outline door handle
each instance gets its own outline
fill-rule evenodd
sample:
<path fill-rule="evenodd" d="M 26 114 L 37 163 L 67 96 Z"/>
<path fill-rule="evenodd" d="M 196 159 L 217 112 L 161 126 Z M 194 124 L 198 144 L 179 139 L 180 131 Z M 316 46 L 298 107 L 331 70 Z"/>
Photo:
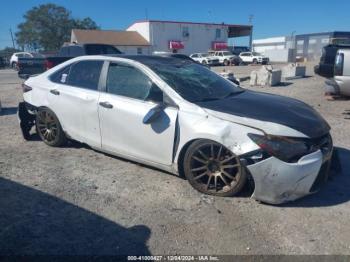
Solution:
<path fill-rule="evenodd" d="M 51 89 L 53 90 L 50 90 L 50 94 L 51 93 L 55 95 L 59 95 L 61 93 L 57 90 L 55 89 Z"/>
<path fill-rule="evenodd" d="M 108 102 L 99 102 L 99 105 L 106 108 L 110 109 L 113 108 L 113 105 Z"/>

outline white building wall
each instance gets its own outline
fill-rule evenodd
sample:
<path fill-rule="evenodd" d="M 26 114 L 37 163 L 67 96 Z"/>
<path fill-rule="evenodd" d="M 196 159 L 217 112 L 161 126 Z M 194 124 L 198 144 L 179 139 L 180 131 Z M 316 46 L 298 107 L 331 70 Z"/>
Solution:
<path fill-rule="evenodd" d="M 150 42 L 150 23 L 148 22 L 141 22 L 139 23 L 135 23 L 128 28 L 127 27 L 127 31 L 136 31 L 142 36 L 149 42 Z"/>
<path fill-rule="evenodd" d="M 253 40 L 252 45 L 253 43 L 253 50 L 264 54 L 267 50 L 282 50 L 286 48 L 287 41 L 287 37 L 283 36 L 281 37 L 274 37 L 270 38 L 260 39 Z"/>
<path fill-rule="evenodd" d="M 149 39 L 151 46 L 151 51 L 159 51 L 172 52 L 169 48 L 169 41 L 173 40 L 183 42 L 185 48 L 178 50 L 178 53 L 188 54 L 199 52 L 206 52 L 212 48 L 213 42 L 227 42 L 228 38 L 228 27 L 225 25 L 219 25 L 187 23 L 156 22 L 139 22 L 141 23 L 136 23 L 127 29 L 139 32 L 144 38 Z M 189 35 L 190 36 L 184 37 L 183 32 L 187 26 Z M 149 37 L 146 36 L 147 32 L 145 28 L 145 24 L 149 26 Z M 216 38 L 216 29 L 220 29 L 220 37 Z"/>

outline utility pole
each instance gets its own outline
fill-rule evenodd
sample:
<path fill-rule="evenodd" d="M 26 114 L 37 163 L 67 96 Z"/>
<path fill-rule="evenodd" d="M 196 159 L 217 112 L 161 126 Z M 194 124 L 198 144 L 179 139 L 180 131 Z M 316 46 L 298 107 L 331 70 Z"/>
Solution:
<path fill-rule="evenodd" d="M 249 41 L 249 47 L 250 51 L 253 51 L 252 40 L 253 42 L 253 28 L 252 23 L 254 16 L 252 13 L 251 15 L 249 15 L 248 21 L 251 26 L 250 30 Z"/>
<path fill-rule="evenodd" d="M 145 12 L 146 20 L 148 20 L 148 8 L 145 8 Z"/>
<path fill-rule="evenodd" d="M 254 16 L 252 13 L 251 15 L 249 15 L 248 22 L 249 24 L 253 24 L 252 23 Z"/>
<path fill-rule="evenodd" d="M 12 41 L 13 47 L 15 50 L 15 44 L 13 36 L 12 29 L 11 28 L 9 29 Z"/>

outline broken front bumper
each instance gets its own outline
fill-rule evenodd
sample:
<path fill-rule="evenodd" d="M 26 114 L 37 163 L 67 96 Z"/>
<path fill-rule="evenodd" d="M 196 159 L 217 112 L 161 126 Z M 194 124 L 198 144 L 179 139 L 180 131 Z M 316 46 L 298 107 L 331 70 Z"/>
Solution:
<path fill-rule="evenodd" d="M 331 160 L 332 149 L 326 155 L 319 150 L 301 158 L 297 163 L 290 163 L 284 162 L 274 157 L 271 157 L 255 164 L 248 166 L 247 167 L 253 177 L 255 185 L 255 189 L 252 197 L 260 201 L 272 204 L 280 204 L 289 201 L 295 200 L 311 193 L 318 191 L 319 187 L 327 178 Z"/>

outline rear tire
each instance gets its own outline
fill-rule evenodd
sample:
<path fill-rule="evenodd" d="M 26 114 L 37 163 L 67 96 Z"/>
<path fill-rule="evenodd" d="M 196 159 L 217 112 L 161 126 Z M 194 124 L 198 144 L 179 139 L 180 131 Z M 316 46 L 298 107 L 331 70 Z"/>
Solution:
<path fill-rule="evenodd" d="M 227 66 L 229 65 L 229 61 L 225 59 L 224 61 L 224 65 Z"/>
<path fill-rule="evenodd" d="M 47 108 L 39 108 L 39 109 L 36 115 L 36 128 L 38 133 L 40 137 L 43 141 L 46 144 L 50 146 L 57 147 L 64 145 L 66 143 L 67 139 L 61 126 L 57 117 L 52 110 L 51 110 Z"/>
<path fill-rule="evenodd" d="M 253 64 L 258 64 L 258 60 L 257 59 L 253 59 Z"/>
<path fill-rule="evenodd" d="M 202 139 L 194 142 L 188 147 L 184 157 L 183 167 L 185 176 L 194 189 L 206 194 L 227 197 L 233 196 L 242 191 L 247 179 L 247 175 L 238 157 L 222 145 L 210 140 Z"/>
<path fill-rule="evenodd" d="M 11 67 L 13 68 L 11 69 L 18 70 L 17 65 L 17 63 L 16 62 L 12 62 Z"/>

